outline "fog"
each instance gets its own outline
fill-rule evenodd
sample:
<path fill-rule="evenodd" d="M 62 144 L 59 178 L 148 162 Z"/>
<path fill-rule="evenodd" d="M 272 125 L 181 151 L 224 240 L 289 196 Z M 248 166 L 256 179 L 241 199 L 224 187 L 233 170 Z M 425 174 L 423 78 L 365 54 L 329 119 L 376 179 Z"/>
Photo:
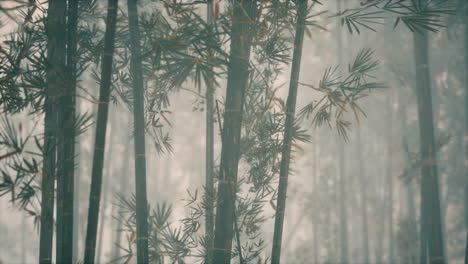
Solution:
<path fill-rule="evenodd" d="M 108 5 L 115 0 L 79 1 L 77 8 L 78 28 L 73 32 L 71 0 L 43 1 L 1 1 L 0 108 L 2 112 L 0 134 L 0 263 L 92 263 L 85 259 L 87 234 L 97 240 L 88 253 L 96 263 L 267 263 L 380 263 L 464 263 L 467 250 L 468 216 L 468 23 L 467 2 L 462 0 L 438 1 L 364 1 L 344 0 L 322 1 L 220 1 L 172 1 L 128 0 L 128 6 L 138 1 L 140 40 L 134 37 L 126 0 L 118 1 L 115 46 L 108 53 L 105 37 L 109 30 Z M 49 223 L 52 240 L 42 239 L 43 180 L 47 154 L 53 162 L 52 187 L 53 222 Z M 89 231 L 88 215 L 92 177 L 98 151 L 103 157 L 101 191 L 98 198 L 97 232 Z M 51 156 L 45 152 L 45 114 L 55 112 L 56 120 L 52 121 L 57 154 Z M 98 109 L 103 105 L 109 105 L 104 149 L 96 144 Z M 106 55 L 113 58 L 109 65 L 109 102 L 102 101 Z M 58 55 L 61 48 L 73 51 L 73 33 L 78 43 L 74 55 Z M 67 93 L 73 104 L 69 122 L 65 117 Z M 135 155 L 135 144 L 143 139 L 145 152 Z M 141 113 L 138 109 L 138 74 L 141 78 Z M 54 110 L 48 109 L 47 100 L 58 98 Z M 146 172 L 135 166 L 135 160 L 146 164 Z M 287 190 L 283 206 L 279 184 Z M 41 20 L 51 14 L 52 7 L 58 19 Z M 134 43 L 141 45 L 141 56 L 136 56 Z M 213 151 L 213 163 L 207 162 L 209 148 Z M 210 195 L 207 180 L 210 176 L 214 190 Z M 146 179 L 146 185 L 134 186 L 136 180 Z M 148 206 L 143 201 L 141 190 L 145 190 Z M 301 12 L 308 23 L 301 27 Z M 52 258 L 41 260 L 40 251 Z M 147 233 L 143 235 L 142 222 L 146 222 Z M 135 117 L 145 118 L 141 127 Z M 210 220 L 209 207 L 215 212 Z M 297 95 L 291 92 L 296 83 Z M 70 159 L 75 166 L 66 167 Z"/>

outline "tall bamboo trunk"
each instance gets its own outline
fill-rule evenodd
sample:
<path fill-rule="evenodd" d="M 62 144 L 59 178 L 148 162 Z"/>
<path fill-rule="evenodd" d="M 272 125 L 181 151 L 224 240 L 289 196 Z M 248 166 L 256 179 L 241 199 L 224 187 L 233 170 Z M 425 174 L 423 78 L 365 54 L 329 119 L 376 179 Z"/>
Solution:
<path fill-rule="evenodd" d="M 53 216 L 54 206 L 54 186 L 55 164 L 55 153 L 56 155 L 54 127 L 55 119 L 55 108 L 53 105 L 53 99 L 48 96 L 45 100 L 44 144 L 43 163 L 41 189 L 41 221 L 40 230 L 39 263 L 52 263 L 53 232 L 54 222 Z"/>
<path fill-rule="evenodd" d="M 205 217 L 205 234 L 207 242 L 206 255 L 205 263 L 211 264 L 212 256 L 214 221 L 214 206 L 213 202 L 214 192 L 214 185 L 213 181 L 214 175 L 214 80 L 206 82 L 206 157 L 205 155 L 206 163 L 206 171 L 205 188 L 207 200 Z M 213 0 L 208 0 L 207 5 L 207 22 L 212 27 L 214 23 L 214 19 Z"/>
<path fill-rule="evenodd" d="M 468 4 L 465 0 L 465 13 L 464 17 L 465 21 L 465 78 L 465 134 L 465 160 L 468 160 L 468 102 Z M 466 245 L 465 264 L 468 264 L 468 167 L 465 162 L 465 191 L 465 201 L 464 205 L 465 213 L 465 230 L 467 234 Z"/>
<path fill-rule="evenodd" d="M 97 263 L 102 263 L 102 252 L 105 241 L 104 239 L 105 231 L 108 227 L 106 223 L 107 218 L 106 211 L 108 207 L 110 194 L 109 192 L 111 180 L 110 180 L 115 174 L 113 173 L 111 160 L 112 161 L 114 160 L 113 155 L 115 149 L 112 149 L 115 143 L 116 133 L 112 133 L 110 136 L 107 147 L 107 150 L 105 154 L 104 160 L 107 161 L 105 168 L 103 172 L 102 191 L 102 205 L 100 209 L 100 213 L 98 223 L 98 232 L 96 240 L 96 254 L 95 258 Z M 110 131 L 114 131 L 114 125 L 116 120 L 114 112 L 110 110 L 109 118 L 108 122 Z"/>
<path fill-rule="evenodd" d="M 421 171 L 421 232 L 420 236 L 421 242 L 421 263 L 428 261 L 430 263 L 446 263 L 445 259 L 443 242 L 442 227 L 439 192 L 439 187 L 436 160 L 436 153 L 434 135 L 434 129 L 432 109 L 431 84 L 429 68 L 428 51 L 428 38 L 427 31 L 423 33 L 414 33 L 415 62 L 416 70 L 416 84 L 418 108 L 418 115 L 420 135 Z M 429 259 L 425 260 L 427 251 Z"/>
<path fill-rule="evenodd" d="M 213 263 L 220 264 L 230 263 L 233 232 L 234 215 L 238 166 L 240 155 L 240 146 L 242 117 L 245 92 L 250 72 L 250 56 L 252 37 L 252 28 L 251 24 L 255 22 L 256 5 L 256 1 L 252 0 L 239 0 L 233 2 L 233 12 L 231 30 L 231 36 L 230 53 L 224 118 L 224 122 L 222 134 L 222 145 L 220 171 L 218 184 L 217 207 L 215 221 L 214 248 L 213 249 Z"/>
<path fill-rule="evenodd" d="M 56 135 L 55 130 L 56 112 L 56 108 L 54 100 L 51 95 L 47 95 L 45 102 L 44 140 L 42 180 L 41 187 L 42 192 L 41 203 L 41 217 L 40 236 L 39 263 L 43 264 L 52 263 L 53 232 L 54 222 L 53 216 L 54 208 L 54 184 L 56 160 Z M 51 15 L 51 8 L 55 8 L 51 4 L 49 7 L 49 15 Z M 50 85 L 55 85 L 54 83 L 50 83 Z"/>
<path fill-rule="evenodd" d="M 296 27 L 293 56 L 288 96 L 286 106 L 286 113 L 285 128 L 282 149 L 280 171 L 275 220 L 271 264 L 280 264 L 282 236 L 283 235 L 284 217 L 286 208 L 287 188 L 291 154 L 291 144 L 293 139 L 297 93 L 300 72 L 305 26 L 305 22 L 307 15 L 307 10 L 308 0 L 297 1 L 297 16 Z"/>
<path fill-rule="evenodd" d="M 56 123 L 56 159 L 56 216 L 56 263 L 64 263 L 63 255 L 64 251 L 64 244 L 63 238 L 64 225 L 63 221 L 64 211 L 63 211 L 65 195 L 66 193 L 64 189 L 65 184 L 64 165 L 65 161 L 64 150 L 65 146 L 64 139 L 63 127 L 62 123 L 64 119 L 63 102 L 63 97 L 65 93 L 67 83 L 66 78 L 68 78 L 68 72 L 66 69 L 66 45 L 65 38 L 61 37 L 61 45 L 63 49 L 61 56 L 61 64 L 63 68 L 59 70 L 60 86 L 57 90 L 56 94 L 57 98 L 56 106 L 57 116 L 55 121 Z M 66 29 L 67 1 L 62 1 L 61 3 L 63 12 L 61 22 L 64 24 L 60 31 L 58 32 L 59 36 L 66 36 L 67 31 Z"/>
<path fill-rule="evenodd" d="M 101 72 L 100 92 L 97 119 L 96 127 L 94 153 L 93 160 L 90 192 L 86 238 L 84 263 L 95 263 L 96 238 L 98 226 L 99 212 L 104 159 L 109 101 L 111 89 L 111 84 L 113 57 L 115 41 L 116 22 L 117 18 L 118 0 L 108 0 L 108 6 L 106 24 L 106 30 L 104 40 L 104 49 L 102 57 Z"/>
<path fill-rule="evenodd" d="M 75 158 L 75 118 L 77 71 L 76 65 L 77 61 L 77 34 L 78 12 L 78 1 L 68 1 L 67 16 L 67 31 L 66 68 L 67 72 L 64 90 L 60 102 L 61 113 L 59 115 L 59 128 L 61 129 L 59 138 L 62 148 L 62 163 L 59 167 L 58 176 L 57 180 L 62 180 L 62 184 L 58 184 L 58 192 L 62 194 L 57 196 L 57 204 L 61 204 L 62 214 L 57 218 L 61 217 L 61 224 L 57 224 L 57 236 L 61 235 L 61 252 L 56 253 L 58 257 L 57 263 L 73 263 L 73 246 L 75 242 L 73 239 L 74 215 L 74 180 Z"/>
<path fill-rule="evenodd" d="M 465 140 L 464 144 L 465 148 L 464 150 L 465 154 L 465 170 L 464 168 L 465 173 L 464 177 L 465 181 L 465 201 L 464 199 L 465 226 L 467 234 L 465 264 L 468 264 L 468 166 L 466 165 L 468 160 L 468 3 L 465 1 L 464 13 L 465 39 L 464 38 L 465 44 L 465 72 L 466 70 L 465 77 L 465 120 Z"/>
<path fill-rule="evenodd" d="M 364 164 L 363 151 L 363 145 L 361 135 L 362 131 L 359 125 L 358 125 L 356 133 L 357 137 L 357 145 L 359 149 L 357 151 L 357 155 L 359 169 L 360 191 L 361 199 L 362 203 L 361 208 L 362 237 L 362 243 L 363 263 L 370 263 L 369 254 L 369 241 L 368 224 L 367 207 L 368 209 L 367 200 L 367 178 Z"/>
<path fill-rule="evenodd" d="M 138 15 L 137 0 L 128 0 L 128 13 L 130 36 L 131 58 L 131 73 L 133 89 L 133 105 L 134 125 L 135 169 L 136 220 L 137 226 L 137 263 L 148 263 L 148 214 L 147 209 L 148 205 L 147 198 L 146 173 L 145 129 L 144 102 L 144 87 L 140 39 L 139 20 Z"/>
<path fill-rule="evenodd" d="M 58 100 L 64 85 L 63 80 L 65 61 L 65 43 L 61 37 L 65 31 L 65 16 L 66 2 L 61 0 L 50 0 L 49 2 L 47 19 L 46 23 L 47 31 L 47 54 L 49 63 L 51 64 L 47 70 L 44 109 L 45 114 L 44 121 L 43 169 L 42 173 L 43 175 L 41 185 L 42 194 L 41 203 L 41 218 L 40 235 L 39 258 L 39 263 L 52 263 L 53 233 L 54 221 L 53 217 L 54 211 L 54 184 L 56 172 L 57 138 L 57 121 Z"/>

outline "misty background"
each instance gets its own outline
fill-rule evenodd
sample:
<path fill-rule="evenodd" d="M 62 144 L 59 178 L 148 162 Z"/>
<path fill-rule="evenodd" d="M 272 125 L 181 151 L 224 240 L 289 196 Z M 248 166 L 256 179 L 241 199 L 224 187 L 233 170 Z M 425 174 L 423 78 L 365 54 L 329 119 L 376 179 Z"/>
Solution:
<path fill-rule="evenodd" d="M 374 263 L 406 263 L 404 259 L 413 254 L 418 255 L 418 224 L 420 212 L 420 167 L 416 165 L 420 149 L 418 124 L 413 34 L 406 26 L 375 25 L 377 32 L 364 29 L 359 33 L 352 34 L 333 17 L 323 15 L 315 18 L 325 30 L 312 27 L 305 34 L 299 82 L 317 84 L 327 68 L 342 64 L 339 70 L 344 71 L 363 47 L 375 49 L 374 57 L 379 61 L 378 70 L 373 73 L 375 79 L 385 83 L 386 87 L 372 92 L 359 102 L 364 114 L 356 120 L 352 111 L 344 114 L 352 124 L 346 140 L 334 129 L 327 126 L 316 127 L 307 120 L 302 121 L 301 126 L 310 136 L 310 142 L 300 142 L 293 148 L 283 235 L 283 263 L 340 263 L 340 249 L 346 242 L 348 250 L 348 263 L 365 263 L 363 244 L 367 241 L 369 262 Z M 434 33 L 429 33 L 429 55 L 435 136 L 437 148 L 437 163 L 445 253 L 448 263 L 463 263 L 467 231 L 464 220 L 464 200 L 468 162 L 466 158 L 467 146 L 466 120 L 467 106 L 466 74 L 467 38 L 462 9 L 457 14 L 443 19 L 447 26 Z M 164 201 L 171 205 L 173 212 L 169 221 L 173 226 L 182 226 L 181 220 L 191 213 L 187 201 L 196 194 L 200 200 L 205 182 L 205 110 L 204 92 L 197 90 L 191 81 L 186 81 L 178 91 L 170 93 L 169 113 L 165 115 L 170 124 L 162 128 L 169 134 L 172 151 L 158 152 L 148 135 L 146 142 L 147 190 L 148 202 L 153 206 Z M 130 234 L 119 232 L 117 194 L 128 196 L 134 192 L 132 112 L 116 99 L 109 107 L 109 111 L 96 259 L 100 263 L 107 263 L 124 253 L 116 245 L 125 242 Z M 82 259 L 86 231 L 97 106 L 91 98 L 98 98 L 99 84 L 86 72 L 80 77 L 76 112 L 92 114 L 92 123 L 76 140 L 74 220 L 74 260 Z M 39 229 L 27 212 L 20 210 L 8 194 L 0 197 L 0 263 L 36 263 L 39 251 Z M 264 260 L 271 254 L 275 208 L 266 200 L 263 213 L 267 221 L 261 225 L 261 237 L 266 241 L 261 256 Z M 21 124 L 23 133 L 43 130 L 41 114 L 21 113 L 7 116 L 16 124 Z M 286 101 L 291 64 L 282 66 L 282 72 L 274 83 L 279 89 L 276 96 Z M 311 100 L 318 98 L 316 91 L 305 86 L 299 86 L 296 113 Z M 214 163 L 219 165 L 221 149 L 219 125 L 214 123 Z M 337 1 L 323 1 L 322 5 L 315 5 L 311 12 L 316 13 L 326 10 L 331 14 L 337 12 Z M 15 30 L 16 24 L 3 15 L 2 38 L 6 39 L 9 33 Z M 226 79 L 221 77 L 214 97 L 221 102 L 225 100 L 226 93 Z M 347 241 L 342 241 L 340 201 L 345 203 Z M 158 4 L 147 2 L 140 12 L 150 12 L 151 8 L 161 8 Z M 359 5 L 360 1 L 342 0 L 345 9 Z M 205 7 L 199 7 L 199 13 L 206 17 Z M 345 179 L 345 186 L 340 186 L 341 176 Z M 106 6 L 106 1 L 98 1 L 99 5 Z M 120 1 L 120 5 L 126 9 L 125 1 Z M 368 223 L 363 226 L 363 215 Z M 102 19 L 98 26 L 104 27 Z"/>

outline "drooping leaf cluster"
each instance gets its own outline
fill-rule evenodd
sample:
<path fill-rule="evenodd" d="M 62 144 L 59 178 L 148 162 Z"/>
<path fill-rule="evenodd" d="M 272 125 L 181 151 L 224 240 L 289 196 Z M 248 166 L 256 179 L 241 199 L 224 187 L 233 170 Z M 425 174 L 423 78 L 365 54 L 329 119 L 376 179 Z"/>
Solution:
<path fill-rule="evenodd" d="M 192 236 L 198 230 L 199 226 L 183 226 L 175 227 L 171 222 L 171 218 L 172 210 L 171 206 L 165 203 L 158 203 L 155 209 L 148 207 L 149 253 L 149 260 L 153 263 L 164 263 L 164 259 L 169 259 L 171 263 L 185 263 L 184 258 L 191 256 L 191 250 L 197 246 L 196 241 Z M 113 261 L 118 262 L 124 260 L 128 262 L 135 256 L 136 240 L 136 199 L 134 195 L 128 198 L 121 195 L 117 197 L 117 204 L 119 208 L 118 215 L 114 217 L 123 223 L 122 229 L 117 232 L 125 232 L 127 235 L 125 244 L 120 244 L 116 245 L 125 253 Z"/>
<path fill-rule="evenodd" d="M 373 80 L 376 78 L 372 75 L 377 69 L 379 63 L 374 57 L 374 51 L 370 49 L 363 49 L 358 53 L 356 57 L 348 66 L 345 74 L 340 73 L 338 67 L 330 68 L 326 69 L 318 86 L 302 83 L 306 87 L 313 89 L 321 94 L 320 99 L 311 101 L 302 108 L 299 113 L 299 118 L 310 120 L 312 124 L 316 127 L 323 125 L 334 126 L 340 136 L 347 140 L 347 132 L 350 128 L 351 122 L 344 119 L 347 112 L 352 112 L 356 121 L 359 122 L 359 114 L 365 115 L 365 113 L 358 104 L 358 100 L 367 96 L 374 90 L 384 88 L 384 84 Z"/>
<path fill-rule="evenodd" d="M 455 14 L 453 3 L 448 0 L 432 0 L 428 1 L 414 0 L 369 0 L 365 2 L 361 2 L 360 6 L 354 8 L 346 9 L 335 16 L 341 17 L 341 24 L 345 25 L 350 33 L 360 33 L 363 28 L 376 32 L 376 26 L 386 24 L 385 20 L 391 20 L 395 28 L 400 24 L 404 24 L 409 29 L 413 32 L 421 33 L 425 31 L 438 32 L 440 28 L 445 27 L 445 16 Z"/>

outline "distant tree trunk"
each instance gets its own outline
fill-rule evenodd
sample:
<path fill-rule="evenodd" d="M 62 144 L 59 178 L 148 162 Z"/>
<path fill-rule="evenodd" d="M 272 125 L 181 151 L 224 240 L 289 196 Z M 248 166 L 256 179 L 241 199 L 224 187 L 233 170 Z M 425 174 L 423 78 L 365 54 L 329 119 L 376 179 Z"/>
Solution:
<path fill-rule="evenodd" d="M 407 208 L 406 217 L 415 223 L 416 223 L 416 208 L 415 203 L 414 188 L 413 183 L 414 185 L 414 179 L 415 175 L 411 174 L 405 176 L 410 178 L 405 185 Z M 409 151 L 409 146 L 406 133 L 405 132 L 405 128 L 407 125 L 406 114 L 402 107 L 403 102 L 402 98 L 403 96 L 401 92 L 398 95 L 398 99 L 400 110 L 399 114 L 400 118 L 402 131 L 401 130 L 402 136 L 402 144 L 403 148 L 406 153 L 404 157 L 407 161 L 405 165 L 408 169 L 411 165 L 411 158 Z"/>
<path fill-rule="evenodd" d="M 280 171 L 275 220 L 271 263 L 276 264 L 280 263 L 282 238 L 284 222 L 284 216 L 286 208 L 287 188 L 291 154 L 291 146 L 293 139 L 297 93 L 300 72 L 305 26 L 305 21 L 307 16 L 308 6 L 308 0 L 300 0 L 296 2 L 297 6 L 297 16 L 292 65 L 288 96 L 286 106 L 286 113 L 285 128 L 282 149 Z"/>
<path fill-rule="evenodd" d="M 466 249 L 465 258 L 465 264 L 468 264 L 468 168 L 467 164 L 468 156 L 468 139 L 467 141 L 468 135 L 468 4 L 465 0 L 464 14 L 465 38 L 465 72 L 466 70 L 465 77 L 465 120 L 465 150 L 465 163 L 465 167 L 464 171 L 465 173 L 464 177 L 465 181 L 465 198 L 464 202 L 465 224 L 465 230 L 467 233 Z"/>
<path fill-rule="evenodd" d="M 22 227 L 20 232 L 21 246 L 22 253 L 21 256 L 21 263 L 26 263 L 27 250 L 26 239 L 26 231 L 27 225 L 25 217 L 22 217 L 21 220 L 21 227 Z"/>
<path fill-rule="evenodd" d="M 418 115 L 420 135 L 421 171 L 421 232 L 420 236 L 421 242 L 421 261 L 425 261 L 425 252 L 428 251 L 429 263 L 446 263 L 445 259 L 443 242 L 442 227 L 437 169 L 432 108 L 432 103 L 428 54 L 428 39 L 427 32 L 422 33 L 414 33 L 414 39 L 416 74 L 416 84 L 418 108 Z"/>
<path fill-rule="evenodd" d="M 87 227 L 84 263 L 95 263 L 96 238 L 98 225 L 100 201 L 104 159 L 109 101 L 111 89 L 111 83 L 114 47 L 118 4 L 118 0 L 109 0 L 106 23 L 106 30 L 104 40 L 104 50 L 102 56 L 100 90 L 96 128 L 94 152 L 92 170 Z"/>
<path fill-rule="evenodd" d="M 464 55 L 465 59 L 465 99 L 465 142 L 465 164 L 465 170 L 464 168 L 465 174 L 465 200 L 464 204 L 465 220 L 465 226 L 467 234 L 468 232 L 468 166 L 466 165 L 468 160 L 468 4 L 465 0 L 464 14 L 465 38 L 465 51 Z M 468 239 L 467 242 L 467 254 L 465 262 L 468 262 Z"/>
<path fill-rule="evenodd" d="M 302 222 L 306 215 L 306 213 L 305 212 L 301 212 L 294 224 L 293 223 L 292 228 L 290 232 L 288 232 L 288 236 L 286 237 L 284 245 L 285 245 L 283 249 L 285 250 L 289 248 L 291 245 L 291 241 L 295 236 L 298 230 L 301 226 L 301 222 Z"/>
<path fill-rule="evenodd" d="M 130 36 L 131 58 L 131 73 L 133 89 L 133 106 L 134 122 L 135 170 L 136 220 L 137 228 L 137 263 L 148 263 L 148 214 L 147 210 L 148 206 L 147 200 L 146 179 L 146 162 L 145 139 L 144 93 L 144 86 L 142 64 L 138 10 L 136 0 L 128 0 L 128 15 Z"/>
<path fill-rule="evenodd" d="M 214 195 L 214 184 L 213 180 L 214 176 L 214 81 L 208 81 L 206 84 L 206 157 L 206 171 L 205 188 L 207 200 L 205 218 L 206 216 L 205 233 L 207 243 L 205 263 L 211 264 L 213 248 L 214 214 L 214 205 L 213 201 Z M 213 26 L 214 22 L 213 0 L 208 0 L 207 5 L 207 21 L 210 26 Z"/>
<path fill-rule="evenodd" d="M 389 177 L 384 177 L 386 178 L 383 184 L 382 193 L 383 191 L 382 199 L 381 212 L 380 217 L 377 218 L 381 221 L 378 223 L 378 228 L 376 229 L 380 231 L 381 232 L 377 232 L 377 235 L 376 240 L 377 238 L 376 247 L 376 254 L 375 259 L 376 263 L 382 263 L 383 261 L 383 249 L 385 236 L 386 226 L 386 222 L 387 218 L 386 215 L 388 210 L 387 209 L 388 183 L 389 185 L 388 178 Z"/>
<path fill-rule="evenodd" d="M 414 178 L 417 176 L 412 174 L 405 176 L 410 178 L 405 185 L 407 205 L 407 212 L 406 217 L 415 223 L 417 223 L 416 218 L 416 213 L 415 215 L 416 210 L 414 190 Z M 405 165 L 409 168 L 411 166 L 412 158 L 409 152 L 409 148 L 405 132 L 403 128 L 406 126 L 406 122 L 405 113 L 401 112 L 400 114 L 401 118 L 402 136 L 403 140 L 402 144 L 405 152 L 406 152 L 406 157 L 407 161 Z M 401 99 L 400 104 L 401 106 Z"/>
<path fill-rule="evenodd" d="M 324 263 L 330 262 L 329 260 L 333 258 L 337 260 L 336 247 L 335 248 L 334 243 L 335 242 L 330 239 L 325 239 L 326 245 L 325 243 L 326 251 L 325 259 Z M 323 225 L 323 226 L 325 237 L 334 237 L 335 235 L 335 231 L 334 229 L 335 225 L 327 224 L 328 225 Z M 326 222 L 333 218 L 332 210 L 334 209 L 329 208 L 326 208 L 323 220 L 323 223 L 328 223 Z M 337 199 L 335 195 L 329 190 L 327 190 L 327 197 L 332 197 L 332 199 Z M 318 181 L 323 184 L 327 184 L 327 182 L 325 181 Z M 326 187 L 329 188 L 329 186 Z"/>
<path fill-rule="evenodd" d="M 420 246 L 420 256 L 419 260 L 421 264 L 427 264 L 428 262 L 427 257 L 428 259 L 428 229 L 429 229 L 426 217 L 427 213 L 427 209 L 426 207 L 427 202 L 421 199 L 420 206 L 420 230 L 419 234 Z M 420 192 L 420 197 L 423 198 L 425 194 L 424 195 L 424 190 L 421 185 Z M 422 186 L 422 181 L 421 184 Z"/>
<path fill-rule="evenodd" d="M 57 141 L 57 105 L 60 92 L 63 87 L 63 75 L 65 52 L 65 43 L 62 37 L 65 30 L 65 14 L 66 2 L 61 0 L 50 0 L 49 2 L 47 19 L 46 23 L 47 31 L 47 52 L 48 60 L 51 65 L 47 70 L 44 109 L 45 114 L 44 121 L 43 166 L 41 188 L 42 192 L 41 205 L 41 218 L 40 235 L 39 258 L 39 263 L 52 263 L 53 232 L 54 222 L 53 216 L 54 210 L 54 183 L 56 172 L 56 155 L 57 151 L 56 147 Z"/>
<path fill-rule="evenodd" d="M 393 117 L 392 96 L 390 91 L 387 97 L 387 103 L 388 118 L 386 121 L 387 128 L 386 126 L 387 150 L 387 158 L 386 178 L 387 182 L 388 204 L 388 244 L 388 259 L 389 263 L 394 263 L 394 247 L 393 240 L 394 242 L 393 225 L 394 225 L 393 220 L 393 191 L 393 176 L 392 172 L 393 162 L 393 143 L 392 139 L 393 123 Z"/>
<path fill-rule="evenodd" d="M 347 207 L 346 182 L 345 169 L 345 165 L 344 148 L 341 143 L 342 142 L 337 142 L 338 146 L 337 145 L 339 168 L 339 207 L 340 229 L 340 263 L 348 263 L 348 230 Z M 339 30 L 337 37 L 337 45 L 338 61 L 341 67 L 343 60 L 343 45 L 342 32 Z M 338 12 L 342 12 L 342 0 L 337 0 L 337 6 Z M 338 25 L 338 29 L 341 29 L 339 26 Z"/>
<path fill-rule="evenodd" d="M 347 184 L 345 172 L 345 165 L 344 148 L 339 145 L 338 150 L 339 158 L 338 156 L 339 164 L 339 206 L 340 228 L 340 263 L 348 263 L 348 233 L 347 205 L 347 197 L 346 193 L 348 188 L 346 188 Z"/>
<path fill-rule="evenodd" d="M 416 214 L 415 216 L 416 208 L 414 198 L 414 190 L 412 182 L 411 184 L 410 182 L 406 188 L 407 197 L 408 209 L 408 215 L 407 215 L 412 221 L 416 222 Z"/>
<path fill-rule="evenodd" d="M 314 263 L 319 263 L 320 259 L 319 254 L 319 249 L 318 244 L 319 238 L 318 234 L 319 226 L 319 219 L 318 215 L 314 215 L 313 218 L 313 251 Z M 319 191 L 318 184 L 318 170 L 317 166 L 318 152 L 317 150 L 318 148 L 317 144 L 314 149 L 313 160 L 313 189 L 314 195 L 317 195 L 318 189 Z M 314 209 L 317 210 L 319 204 L 317 200 L 317 196 L 314 196 Z"/>
<path fill-rule="evenodd" d="M 251 0 L 240 0 L 238 1 L 233 1 L 233 9 L 230 51 L 224 121 L 222 136 L 222 145 L 220 171 L 218 184 L 217 207 L 216 213 L 213 255 L 213 263 L 220 264 L 230 263 L 232 242 L 236 191 L 235 191 L 237 179 L 238 167 L 240 155 L 240 142 L 244 96 L 250 72 L 249 66 L 252 37 L 251 32 L 252 28 L 251 24 L 255 21 L 256 5 L 257 1 Z"/>
<path fill-rule="evenodd" d="M 359 170 L 359 177 L 360 183 L 359 181 L 360 192 L 362 203 L 361 213 L 362 221 L 362 237 L 363 263 L 370 263 L 369 256 L 369 241 L 368 226 L 367 207 L 368 209 L 367 202 L 367 178 L 365 170 L 363 154 L 363 145 L 361 137 L 362 131 L 359 125 L 358 125 L 356 133 L 357 137 L 357 147 L 358 145 L 357 155 Z"/>
<path fill-rule="evenodd" d="M 406 198 L 407 208 L 406 217 L 415 228 L 417 227 L 416 210 L 415 200 L 414 187 L 414 183 L 416 175 L 410 175 L 406 176 L 411 178 L 405 185 Z M 413 260 L 413 262 L 417 262 L 417 246 L 408 248 L 409 252 L 409 259 Z M 408 152 L 406 157 L 409 162 L 406 163 L 406 166 L 411 166 L 411 158 Z M 417 238 L 416 236 L 411 236 L 410 238 L 416 245 Z M 403 145 L 406 146 L 408 145 L 405 138 L 405 136 L 403 133 Z M 405 127 L 406 121 L 402 120 L 402 128 Z M 405 147 L 405 151 L 409 151 L 407 147 Z M 405 115 L 400 115 L 403 116 Z"/>

